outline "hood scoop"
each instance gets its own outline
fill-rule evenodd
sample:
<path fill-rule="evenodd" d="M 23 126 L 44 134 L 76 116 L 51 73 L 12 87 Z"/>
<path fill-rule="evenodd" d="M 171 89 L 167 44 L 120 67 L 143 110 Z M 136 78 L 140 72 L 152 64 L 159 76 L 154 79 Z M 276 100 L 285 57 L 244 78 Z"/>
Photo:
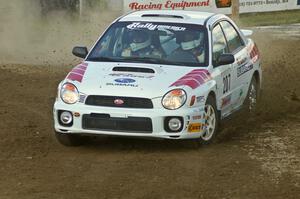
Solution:
<path fill-rule="evenodd" d="M 154 70 L 150 68 L 146 68 L 132 67 L 115 67 L 111 70 L 121 72 L 131 72 L 146 73 L 155 73 L 155 71 Z"/>

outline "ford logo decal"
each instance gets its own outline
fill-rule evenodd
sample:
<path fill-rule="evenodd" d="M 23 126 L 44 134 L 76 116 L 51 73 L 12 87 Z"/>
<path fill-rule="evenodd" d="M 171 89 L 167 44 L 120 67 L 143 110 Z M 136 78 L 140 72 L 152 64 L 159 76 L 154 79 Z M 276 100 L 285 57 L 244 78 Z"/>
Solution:
<path fill-rule="evenodd" d="M 131 83 L 137 82 L 133 79 L 127 78 L 118 78 L 120 79 L 116 79 L 113 81 L 120 83 L 128 83 L 126 84 Z"/>
<path fill-rule="evenodd" d="M 125 104 L 123 103 L 125 102 L 121 99 L 115 99 L 114 102 L 114 104 L 119 105 Z"/>

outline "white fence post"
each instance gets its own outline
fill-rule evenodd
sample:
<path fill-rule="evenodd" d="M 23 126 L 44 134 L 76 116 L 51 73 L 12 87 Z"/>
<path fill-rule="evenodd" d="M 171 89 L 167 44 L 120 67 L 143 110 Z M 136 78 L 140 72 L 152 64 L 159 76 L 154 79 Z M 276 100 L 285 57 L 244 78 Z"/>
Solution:
<path fill-rule="evenodd" d="M 79 0 L 79 8 L 80 16 L 84 16 L 84 15 L 86 8 L 86 0 Z"/>
<path fill-rule="evenodd" d="M 239 0 L 232 0 L 232 18 L 235 20 L 239 20 Z"/>

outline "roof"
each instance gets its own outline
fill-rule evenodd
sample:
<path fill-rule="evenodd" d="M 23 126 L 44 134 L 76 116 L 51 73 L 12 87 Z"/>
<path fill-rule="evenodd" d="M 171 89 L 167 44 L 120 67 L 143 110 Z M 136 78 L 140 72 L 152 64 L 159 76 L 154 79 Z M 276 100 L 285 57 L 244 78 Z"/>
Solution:
<path fill-rule="evenodd" d="M 184 23 L 195 24 L 204 25 L 206 19 L 214 15 L 216 13 L 204 12 L 195 11 L 173 10 L 147 10 L 145 11 L 139 11 L 133 12 L 122 17 L 119 21 L 142 21 L 161 22 L 180 23 Z"/>

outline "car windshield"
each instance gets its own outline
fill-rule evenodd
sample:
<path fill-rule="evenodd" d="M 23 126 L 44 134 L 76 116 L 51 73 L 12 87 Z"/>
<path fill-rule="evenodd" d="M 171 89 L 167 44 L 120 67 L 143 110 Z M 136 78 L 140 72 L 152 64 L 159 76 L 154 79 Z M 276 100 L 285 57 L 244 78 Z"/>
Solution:
<path fill-rule="evenodd" d="M 121 62 L 129 62 L 148 63 L 174 65 L 191 66 L 207 66 L 208 60 L 208 50 L 207 33 L 206 28 L 200 25 L 185 24 L 179 23 L 138 22 L 117 22 L 112 25 L 95 45 L 87 59 L 87 61 L 91 61 L 98 62 L 102 61 Z"/>

